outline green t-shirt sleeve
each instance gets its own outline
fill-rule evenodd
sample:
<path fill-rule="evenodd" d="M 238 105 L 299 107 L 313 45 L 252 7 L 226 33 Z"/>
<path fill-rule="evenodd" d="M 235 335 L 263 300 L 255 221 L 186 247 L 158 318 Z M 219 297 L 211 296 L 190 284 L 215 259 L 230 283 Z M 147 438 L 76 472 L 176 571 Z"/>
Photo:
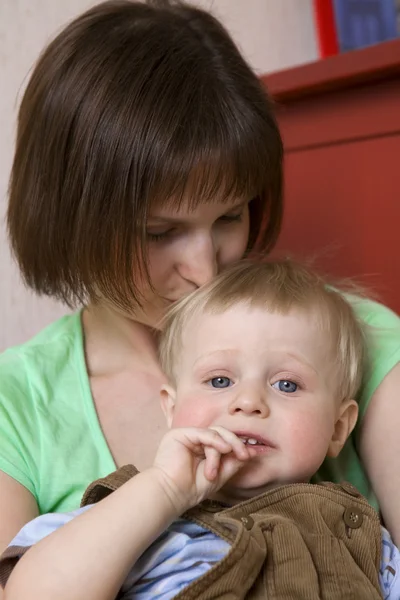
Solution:
<path fill-rule="evenodd" d="M 359 424 L 365 414 L 372 396 L 385 377 L 400 360 L 400 318 L 388 308 L 376 302 L 364 299 L 349 298 L 359 319 L 364 323 L 367 342 L 367 361 L 362 389 L 358 398 L 360 414 Z"/>
<path fill-rule="evenodd" d="M 36 497 L 35 483 L 37 466 L 35 458 L 39 445 L 36 412 L 32 399 L 32 393 L 26 373 L 23 358 L 12 351 L 8 351 L 0 355 L 0 469 L 20 483 L 25 487 Z"/>

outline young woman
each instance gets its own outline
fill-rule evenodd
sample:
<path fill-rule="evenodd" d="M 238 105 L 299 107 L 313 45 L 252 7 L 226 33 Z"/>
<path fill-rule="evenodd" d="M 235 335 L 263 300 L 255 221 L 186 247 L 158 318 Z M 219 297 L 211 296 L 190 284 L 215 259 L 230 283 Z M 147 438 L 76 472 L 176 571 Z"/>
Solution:
<path fill-rule="evenodd" d="M 22 526 L 41 512 L 65 511 L 77 506 L 88 483 L 129 462 L 141 469 L 149 465 L 165 427 L 159 406 L 159 389 L 164 380 L 157 357 L 157 327 L 168 305 L 209 280 L 221 269 L 252 251 L 269 252 L 278 236 L 281 220 L 282 144 L 270 102 L 264 88 L 239 53 L 226 31 L 211 15 L 180 2 L 156 1 L 143 3 L 120 0 L 95 6 L 66 27 L 42 54 L 31 77 L 20 108 L 16 149 L 10 186 L 8 225 L 11 244 L 25 282 L 37 292 L 58 298 L 83 309 L 52 324 L 32 340 L 0 356 L 0 552 Z M 373 489 L 387 525 L 396 541 L 400 544 L 400 514 L 396 501 L 400 493 L 399 440 L 400 406 L 395 402 L 400 386 L 400 320 L 386 308 L 366 300 L 358 304 L 359 316 L 377 328 L 370 341 L 371 355 L 360 399 L 360 425 L 337 462 L 325 466 L 324 479 L 349 479 L 376 505 Z"/>

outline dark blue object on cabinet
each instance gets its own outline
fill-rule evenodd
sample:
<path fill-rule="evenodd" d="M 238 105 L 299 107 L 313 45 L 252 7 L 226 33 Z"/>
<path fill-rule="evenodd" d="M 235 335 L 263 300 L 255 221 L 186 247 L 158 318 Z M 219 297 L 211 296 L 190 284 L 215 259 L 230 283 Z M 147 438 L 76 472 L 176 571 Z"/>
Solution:
<path fill-rule="evenodd" d="M 334 0 L 333 4 L 334 6 L 339 47 L 342 52 L 364 47 L 393 39 L 398 36 L 396 18 L 396 13 L 395 0 Z"/>

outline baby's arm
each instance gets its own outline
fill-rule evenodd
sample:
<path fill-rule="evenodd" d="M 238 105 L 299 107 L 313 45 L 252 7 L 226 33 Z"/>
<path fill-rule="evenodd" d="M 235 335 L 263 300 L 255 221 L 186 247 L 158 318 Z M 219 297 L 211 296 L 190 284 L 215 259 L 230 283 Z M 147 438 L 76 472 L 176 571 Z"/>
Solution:
<path fill-rule="evenodd" d="M 112 494 L 35 545 L 23 556 L 11 575 L 5 589 L 5 600 L 19 600 L 24 597 L 34 600 L 113 600 L 117 595 L 128 573 L 138 558 L 163 531 L 181 514 L 221 487 L 242 465 L 251 456 L 250 451 L 234 434 L 222 429 L 217 430 L 188 428 L 171 430 L 162 441 L 153 466 L 133 478 Z"/>

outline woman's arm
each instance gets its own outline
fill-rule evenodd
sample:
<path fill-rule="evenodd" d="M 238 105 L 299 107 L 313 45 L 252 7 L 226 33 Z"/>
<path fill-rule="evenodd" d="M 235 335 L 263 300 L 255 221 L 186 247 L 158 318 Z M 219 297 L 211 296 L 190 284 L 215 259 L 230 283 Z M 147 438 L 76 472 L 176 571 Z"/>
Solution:
<path fill-rule="evenodd" d="M 378 500 L 386 527 L 390 532 L 396 544 L 400 546 L 400 402 L 400 363 L 398 363 L 386 376 L 373 395 L 363 420 L 360 432 L 360 450 L 361 458 Z"/>
<path fill-rule="evenodd" d="M 35 499 L 27 489 L 5 473 L 0 470 L 0 554 L 4 551 L 9 543 L 26 523 L 38 516 L 38 508 Z M 4 600 L 4 592 L 0 587 L 0 600 Z"/>

